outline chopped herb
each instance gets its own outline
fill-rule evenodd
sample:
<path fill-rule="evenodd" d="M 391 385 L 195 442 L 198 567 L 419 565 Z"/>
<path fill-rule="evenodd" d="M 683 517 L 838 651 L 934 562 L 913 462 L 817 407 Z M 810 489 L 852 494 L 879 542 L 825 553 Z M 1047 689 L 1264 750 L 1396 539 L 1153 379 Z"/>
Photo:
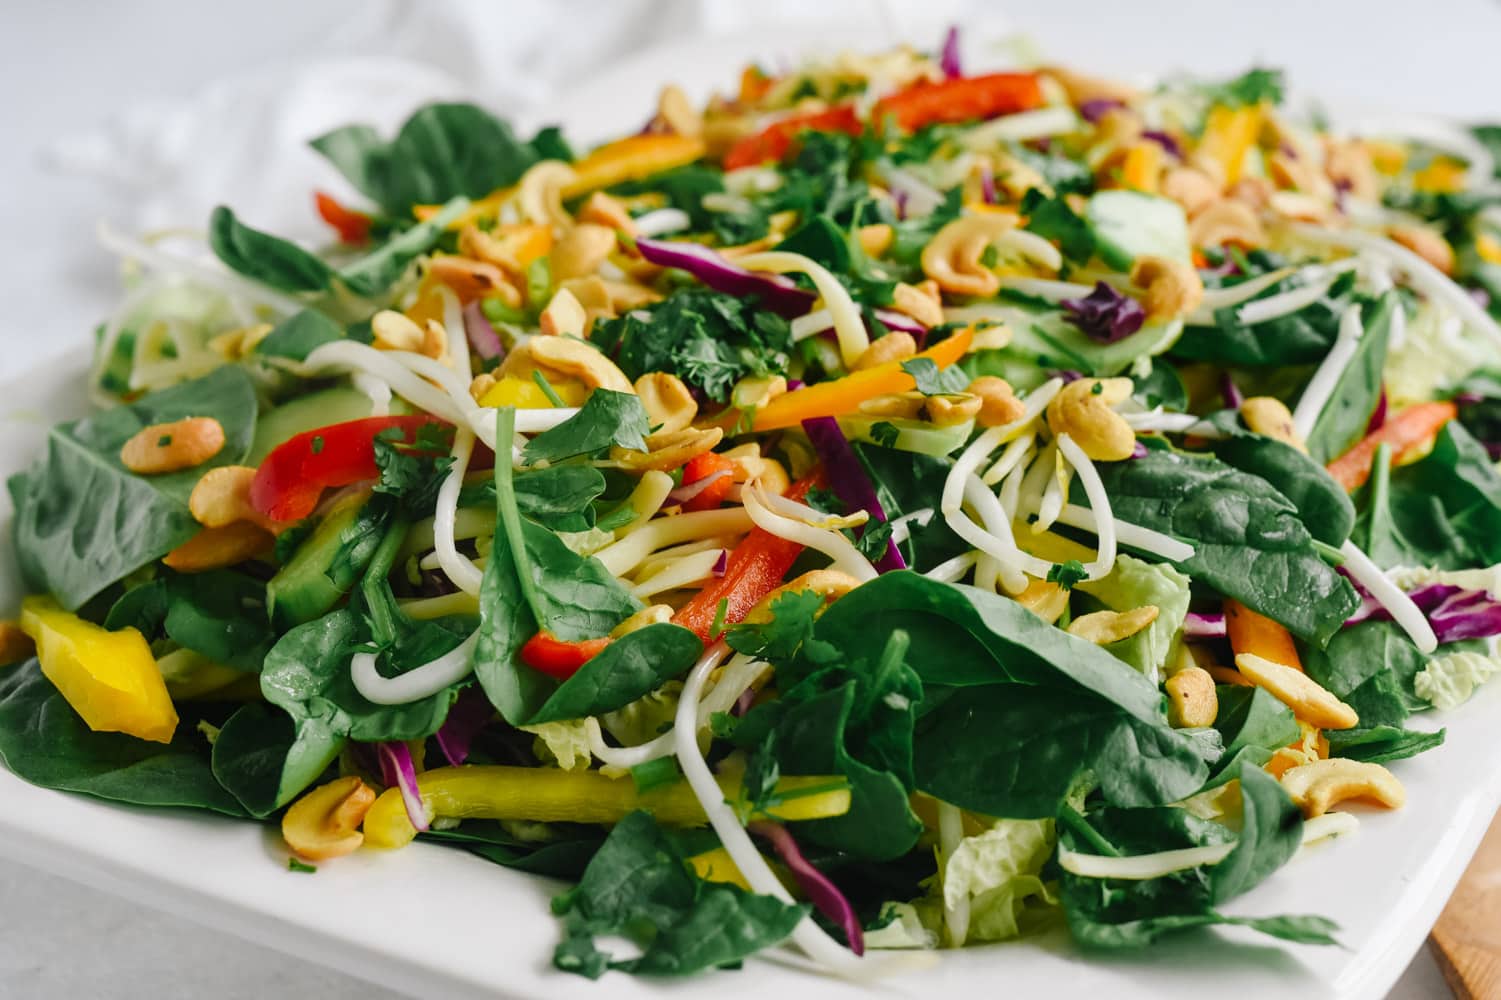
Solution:
<path fill-rule="evenodd" d="M 947 395 L 964 392 L 969 385 L 969 377 L 963 369 L 956 365 L 940 370 L 934 361 L 928 358 L 913 358 L 901 363 L 902 370 L 913 377 L 918 391 L 926 396 Z"/>
<path fill-rule="evenodd" d="M 1060 564 L 1055 565 L 1049 569 L 1046 578 L 1047 582 L 1056 583 L 1065 590 L 1071 590 L 1074 586 L 1087 578 L 1088 574 L 1083 565 L 1079 560 L 1072 559 Z"/>
<path fill-rule="evenodd" d="M 869 432 L 872 441 L 882 447 L 894 447 L 899 439 L 900 433 L 898 428 L 890 422 L 881 421 L 872 425 Z"/>
<path fill-rule="evenodd" d="M 305 863 L 296 857 L 291 855 L 288 860 L 288 867 L 289 871 L 299 873 L 316 873 L 318 870 L 316 866 Z"/>
<path fill-rule="evenodd" d="M 310 446 L 311 453 L 315 455 L 322 453 L 325 445 L 325 439 L 320 435 L 316 435 L 311 439 Z"/>
<path fill-rule="evenodd" d="M 564 408 L 566 404 L 553 387 L 540 369 L 534 369 L 532 375 L 533 379 L 554 407 Z"/>

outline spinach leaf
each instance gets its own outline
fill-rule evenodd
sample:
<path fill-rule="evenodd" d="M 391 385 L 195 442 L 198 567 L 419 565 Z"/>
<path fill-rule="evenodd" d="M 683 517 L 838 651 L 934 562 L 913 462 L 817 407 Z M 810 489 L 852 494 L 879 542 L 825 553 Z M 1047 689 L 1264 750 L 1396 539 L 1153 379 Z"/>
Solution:
<path fill-rule="evenodd" d="M 602 471 L 590 465 L 563 464 L 516 472 L 513 477 L 515 500 L 520 513 L 553 531 L 560 532 L 585 531 L 595 526 L 597 515 L 593 502 L 607 492 L 608 484 Z M 460 496 L 460 506 L 494 506 L 495 494 L 493 481 L 465 487 Z"/>
<path fill-rule="evenodd" d="M 1365 309 L 1364 330 L 1354 354 L 1337 381 L 1333 392 L 1314 424 L 1306 442 L 1310 457 L 1321 466 L 1341 454 L 1365 433 L 1382 391 L 1382 372 L 1386 359 L 1390 326 L 1394 311 L 1403 307 L 1394 291 Z"/>
<path fill-rule="evenodd" d="M 772 897 L 753 895 L 727 883 L 708 883 L 694 875 L 680 851 L 647 813 L 635 812 L 618 823 L 588 865 L 577 887 L 555 898 L 552 909 L 564 920 L 565 937 L 555 952 L 554 964 L 561 970 L 596 978 L 609 969 L 656 975 L 681 975 L 732 964 L 787 937 L 807 912 L 806 906 L 785 904 Z M 595 938 L 605 935 L 626 936 L 643 949 L 639 957 L 618 960 L 597 949 Z"/>
<path fill-rule="evenodd" d="M 1187 411 L 1189 404 L 1188 390 L 1181 376 L 1172 364 L 1160 357 L 1152 360 L 1151 370 L 1145 376 L 1134 376 L 1134 397 L 1148 408 L 1160 406 L 1169 411 L 1180 412 Z"/>
<path fill-rule="evenodd" d="M 702 644 L 692 631 L 670 623 L 658 623 L 629 633 L 613 641 L 558 687 L 530 719 L 528 724 L 583 718 L 619 709 L 656 689 L 669 680 L 687 671 L 702 652 Z"/>
<path fill-rule="evenodd" d="M 1029 218 L 1025 228 L 1045 238 L 1057 241 L 1065 257 L 1075 264 L 1087 263 L 1095 251 L 1095 237 L 1086 220 L 1072 210 L 1062 192 L 1052 197 L 1036 187 L 1027 191 L 1021 203 L 1021 213 Z"/>
<path fill-rule="evenodd" d="M 255 229 L 240 222 L 229 207 L 221 205 L 214 209 L 210 219 L 209 240 L 213 252 L 230 269 L 275 289 L 290 292 L 325 292 L 330 286 L 334 272 L 321 258 L 289 241 Z"/>
<path fill-rule="evenodd" d="M 1212 449 L 1215 457 L 1229 466 L 1265 480 L 1292 503 L 1310 534 L 1319 541 L 1334 547 L 1342 545 L 1349 537 L 1355 521 L 1355 508 L 1349 496 L 1320 463 L 1284 442 L 1242 430 L 1237 423 L 1232 428 L 1232 436 L 1215 442 Z"/>
<path fill-rule="evenodd" d="M 257 818 L 269 816 L 316 782 L 333 763 L 341 744 L 335 745 L 330 737 L 331 751 L 319 750 L 311 740 L 299 740 L 298 729 L 291 716 L 260 703 L 250 703 L 242 706 L 226 720 L 213 745 L 211 760 L 213 776 L 239 803 L 248 814 Z"/>
<path fill-rule="evenodd" d="M 200 527 L 187 510 L 187 500 L 196 481 L 210 468 L 241 462 L 250 448 L 257 411 L 255 389 L 242 369 L 226 365 L 207 375 L 73 423 L 58 425 L 50 431 L 45 455 L 8 483 L 15 509 L 14 540 L 18 563 L 32 590 L 50 593 L 72 611 L 106 587 L 186 542 Z M 192 469 L 150 477 L 135 476 L 119 462 L 119 450 L 126 440 L 146 426 L 196 416 L 215 417 L 224 429 L 225 445 L 215 457 Z"/>
<path fill-rule="evenodd" d="M 1188 326 L 1171 351 L 1175 357 L 1232 366 L 1257 367 L 1315 364 L 1322 360 L 1334 343 L 1342 314 L 1353 299 L 1353 280 L 1340 278 L 1324 297 L 1304 308 L 1269 321 L 1248 325 L 1241 323 L 1237 315 L 1244 304 L 1216 310 L 1214 327 Z M 1253 251 L 1246 256 L 1249 270 L 1235 277 L 1231 284 L 1254 278 L 1285 265 L 1285 261 L 1275 255 L 1261 251 Z M 1304 279 L 1295 276 L 1276 283 L 1249 301 L 1254 301 L 1290 291 Z"/>
<path fill-rule="evenodd" d="M 355 294 L 369 298 L 378 296 L 404 275 L 410 265 L 416 258 L 432 249 L 444 235 L 450 223 L 462 215 L 470 203 L 462 197 L 449 200 L 434 216 L 395 235 L 374 251 L 342 268 L 338 273 L 339 279 Z"/>
<path fill-rule="evenodd" d="M 590 395 L 578 413 L 555 427 L 532 438 L 523 450 L 523 459 L 529 464 L 552 462 L 595 453 L 613 445 L 628 449 L 646 451 L 645 437 L 650 429 L 647 414 L 638 397 L 634 394 L 596 388 Z"/>
<path fill-rule="evenodd" d="M 589 827 L 568 828 L 559 839 L 540 842 L 519 839 L 508 834 L 500 824 L 488 821 L 466 821 L 456 828 L 444 830 L 431 829 L 420 834 L 420 839 L 459 848 L 498 865 L 549 877 L 577 880 L 581 877 L 589 862 L 603 843 L 603 832 Z"/>
<path fill-rule="evenodd" d="M 1193 544 L 1195 555 L 1174 565 L 1183 572 L 1275 620 L 1299 636 L 1322 646 L 1360 603 L 1352 586 L 1316 555 L 1311 536 L 1291 502 L 1263 479 L 1234 469 L 1219 460 L 1156 447 L 1142 458 L 1097 466 L 1117 517 Z"/>
<path fill-rule="evenodd" d="M 1341 630 L 1324 649 L 1305 650 L 1304 664 L 1307 674 L 1339 698 L 1348 698 L 1374 678 L 1383 677 L 1393 682 L 1393 690 L 1404 693 L 1403 698 L 1409 710 L 1420 710 L 1428 704 L 1417 697 L 1413 689 L 1413 679 L 1426 663 L 1426 658 L 1401 628 L 1392 621 L 1367 621 Z M 1362 718 L 1362 725 L 1372 725 L 1370 721 Z"/>
<path fill-rule="evenodd" d="M 1239 773 L 1241 761 L 1260 766 L 1270 760 L 1274 751 L 1299 739 L 1302 733 L 1292 710 L 1262 688 L 1222 685 L 1217 688 L 1219 709 L 1215 724 L 1225 748 L 1213 784 L 1223 783 Z"/>
<path fill-rule="evenodd" d="M 747 209 L 732 211 L 712 211 L 703 207 L 703 196 L 711 194 L 722 194 L 725 190 L 722 171 L 698 164 L 690 164 L 657 174 L 642 180 L 623 183 L 610 188 L 611 193 L 628 197 L 652 193 L 666 199 L 666 207 L 678 208 L 689 216 L 689 230 L 711 233 L 721 245 L 736 245 L 760 239 L 767 234 L 769 223 L 768 213 L 760 205 L 750 204 Z"/>
<path fill-rule="evenodd" d="M 276 637 L 268 616 L 265 584 L 250 577 L 223 569 L 189 576 L 171 574 L 128 591 L 111 607 L 103 626 L 112 630 L 134 626 L 150 639 L 164 633 L 167 638 L 217 663 L 251 673 L 258 672 Z"/>
<path fill-rule="evenodd" d="M 1330 731 L 1325 734 L 1329 744 L 1329 755 L 1374 763 L 1385 763 L 1408 758 L 1443 744 L 1446 731 L 1442 729 L 1434 732 L 1411 731 L 1388 725 L 1381 725 L 1341 731 Z"/>
<path fill-rule="evenodd" d="M 118 733 L 91 731 L 41 671 L 35 658 L 0 674 L 0 762 L 19 777 L 35 785 L 136 805 L 197 808 L 238 817 L 246 814 L 234 798 L 217 783 L 210 769 L 208 747 L 190 719 L 182 719 L 171 743 L 161 744 Z"/>
<path fill-rule="evenodd" d="M 918 788 L 938 798 L 977 812 L 1020 819 L 1054 817 L 1070 791 L 1091 770 L 1112 802 L 1130 806 L 1156 805 L 1185 798 L 1203 785 L 1209 767 L 1190 741 L 1162 724 L 1152 725 L 1130 717 L 1108 703 L 1062 687 L 1033 687 L 1015 683 L 966 688 L 920 718 L 913 753 Z"/>
<path fill-rule="evenodd" d="M 463 103 L 436 103 L 421 108 L 409 117 L 392 140 L 385 143 L 371 126 L 353 124 L 316 138 L 309 144 L 344 174 L 354 186 L 393 217 L 409 217 L 413 205 L 442 203 L 458 196 L 479 197 L 512 184 L 538 160 L 561 152 L 554 131 L 545 129 L 530 143 L 519 141 L 509 125 L 475 105 Z"/>
<path fill-rule="evenodd" d="M 786 375 L 792 345 L 789 322 L 775 313 L 761 308 L 757 296 L 740 298 L 701 288 L 688 288 L 648 308 L 632 310 L 618 319 L 600 319 L 592 327 L 589 338 L 618 364 L 632 380 L 654 370 L 675 374 L 713 400 L 727 401 L 734 383 L 746 376 Z"/>
<path fill-rule="evenodd" d="M 318 347 L 344 338 L 344 329 L 323 313 L 314 309 L 305 309 L 280 322 L 268 335 L 254 346 L 253 354 L 266 357 L 282 357 L 301 362 Z"/>
<path fill-rule="evenodd" d="M 1216 903 L 1225 902 L 1250 890 L 1289 860 L 1301 846 L 1303 819 L 1301 812 L 1277 780 L 1260 767 L 1244 762 L 1239 771 L 1243 822 L 1237 842 L 1227 857 L 1210 869 L 1209 880 L 1212 898 Z"/>
<path fill-rule="evenodd" d="M 1448 395 L 1459 405 L 1459 421 L 1478 442 L 1488 446 L 1501 442 L 1501 369 L 1480 369 L 1465 377 Z"/>
<path fill-rule="evenodd" d="M 1448 570 L 1501 563 L 1501 476 L 1490 462 L 1486 450 L 1463 427 L 1452 421 L 1438 434 L 1432 451 L 1422 460 L 1394 469 L 1378 459 L 1359 506 L 1362 510 L 1352 537 L 1380 566 L 1387 567 L 1404 563 Z"/>

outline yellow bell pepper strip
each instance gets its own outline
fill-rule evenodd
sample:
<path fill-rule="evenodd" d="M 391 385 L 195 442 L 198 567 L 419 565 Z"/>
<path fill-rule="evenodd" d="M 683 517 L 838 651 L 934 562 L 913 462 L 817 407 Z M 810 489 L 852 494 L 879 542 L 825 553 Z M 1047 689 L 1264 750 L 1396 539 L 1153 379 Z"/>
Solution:
<path fill-rule="evenodd" d="M 484 407 L 514 407 L 520 409 L 540 409 L 551 408 L 553 404 L 542 387 L 534 379 L 515 376 L 503 376 L 484 392 L 479 403 Z M 569 406 L 581 406 L 588 395 L 588 388 L 575 380 L 560 380 L 551 384 L 554 391 Z"/>
<path fill-rule="evenodd" d="M 635 810 L 646 810 L 662 823 L 678 826 L 698 826 L 708 822 L 701 806 L 686 781 L 639 792 L 632 778 L 610 778 L 597 771 L 493 765 L 468 765 L 433 769 L 418 775 L 418 787 L 425 808 L 436 817 L 613 824 Z M 817 777 L 783 777 L 775 790 L 783 799 L 772 818 L 791 822 L 844 815 L 850 808 L 850 791 L 843 778 Z M 383 792 L 364 820 L 365 843 L 378 848 L 398 848 L 408 843 L 417 835 L 408 817 L 398 788 Z M 739 780 L 727 777 L 719 779 L 728 800 L 739 792 Z"/>
<path fill-rule="evenodd" d="M 647 177 L 694 162 L 705 154 L 707 148 L 701 139 L 674 134 L 633 135 L 605 144 L 573 163 L 574 179 L 563 188 L 562 195 L 565 200 L 572 199 L 592 191 Z"/>
<path fill-rule="evenodd" d="M 728 852 L 721 846 L 688 858 L 696 874 L 704 881 L 720 883 L 732 884 L 748 891 L 754 891 Z"/>
<path fill-rule="evenodd" d="M 1208 115 L 1203 135 L 1198 146 L 1198 152 L 1217 163 L 1222 169 L 1226 185 L 1232 185 L 1239 180 L 1246 154 L 1255 141 L 1262 125 L 1263 111 L 1259 105 L 1234 108 L 1221 105 L 1213 108 Z"/>
<path fill-rule="evenodd" d="M 32 596 L 23 601 L 20 627 L 35 641 L 40 669 L 93 731 L 120 732 L 153 742 L 170 743 L 179 719 L 146 639 L 134 627 L 112 632 L 64 610 L 50 597 Z"/>
<path fill-rule="evenodd" d="M 798 425 L 805 420 L 817 417 L 836 416 L 854 411 L 865 401 L 878 396 L 915 389 L 915 379 L 901 368 L 901 362 L 889 362 L 836 379 L 819 383 L 778 396 L 756 411 L 752 426 L 756 432 Z M 967 351 L 973 336 L 972 329 L 966 328 L 916 356 L 932 360 L 940 369 L 956 363 Z"/>

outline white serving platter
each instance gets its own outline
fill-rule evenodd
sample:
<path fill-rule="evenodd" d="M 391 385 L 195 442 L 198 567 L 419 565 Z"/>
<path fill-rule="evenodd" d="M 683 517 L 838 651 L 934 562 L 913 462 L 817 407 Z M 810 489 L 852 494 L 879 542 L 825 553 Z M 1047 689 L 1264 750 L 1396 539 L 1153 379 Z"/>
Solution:
<path fill-rule="evenodd" d="M 612 973 L 597 983 L 553 971 L 549 960 L 559 932 L 547 904 L 560 884 L 500 868 L 459 851 L 420 843 L 391 854 L 366 851 L 322 866 L 315 876 L 290 873 L 275 829 L 205 815 L 136 809 L 36 788 L 0 769 L 0 854 L 414 995 L 430 997 L 600 998 L 858 996 L 871 989 L 815 976 L 776 956 L 753 960 L 739 973 L 720 973 L 681 982 L 648 981 Z M 1418 717 L 1414 726 L 1448 726 L 1445 746 L 1394 767 L 1410 791 L 1407 807 L 1398 813 L 1367 813 L 1355 834 L 1312 849 L 1227 909 L 1237 914 L 1319 913 L 1338 921 L 1343 948 L 1291 947 L 1239 930 L 1189 933 L 1142 954 L 1082 956 L 1062 935 L 939 955 L 928 968 L 883 979 L 879 992 L 923 997 L 964 994 L 1168 1000 L 1173 997 L 1331 996 L 1345 1000 L 1384 997 L 1430 929 L 1501 801 L 1500 683 L 1445 717 Z M 599 138 L 647 117 L 660 81 L 675 78 L 697 92 L 729 83 L 745 58 L 806 49 L 780 33 L 677 43 L 647 52 L 589 81 L 538 120 L 561 121 L 583 140 Z M 82 413 L 84 358 L 67 368 L 33 371 L 0 384 L 0 479 L 26 465 L 39 451 L 49 425 Z M 0 613 L 12 613 L 22 595 L 9 548 L 10 499 L 0 491 Z M 854 47 L 881 38 L 846 30 L 841 41 Z"/>

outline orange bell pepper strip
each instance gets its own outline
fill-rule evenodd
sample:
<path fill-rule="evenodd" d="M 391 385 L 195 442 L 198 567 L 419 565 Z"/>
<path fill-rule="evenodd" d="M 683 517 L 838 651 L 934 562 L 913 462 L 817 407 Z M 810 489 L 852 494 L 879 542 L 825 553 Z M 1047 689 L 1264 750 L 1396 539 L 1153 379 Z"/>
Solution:
<path fill-rule="evenodd" d="M 683 511 L 692 512 L 715 509 L 720 506 L 734 485 L 733 473 L 736 467 L 732 461 L 720 454 L 710 451 L 691 458 L 684 466 L 683 485 L 687 486 L 718 473 L 725 473 L 706 486 L 696 495 L 682 504 Z"/>
<path fill-rule="evenodd" d="M 1282 625 L 1232 599 L 1226 599 L 1223 606 L 1227 631 L 1232 650 L 1236 656 L 1248 653 L 1302 671 L 1302 664 L 1292 636 Z"/>
<path fill-rule="evenodd" d="M 719 638 L 723 631 L 711 634 L 722 600 L 726 604 L 722 627 L 741 622 L 753 607 L 778 586 L 805 547 L 756 527 L 729 554 L 724 575 L 712 581 L 675 613 L 671 621 L 694 632 L 707 644 Z M 816 472 L 793 484 L 785 495 L 790 499 L 802 500 L 810 489 L 822 484 L 821 474 Z"/>
<path fill-rule="evenodd" d="M 705 154 L 706 146 L 700 138 L 673 134 L 649 134 L 631 136 L 611 142 L 594 150 L 571 165 L 576 178 L 564 186 L 562 194 L 565 199 L 572 199 L 588 192 L 647 177 L 694 162 Z"/>
<path fill-rule="evenodd" d="M 368 240 L 371 223 L 371 217 L 367 214 L 350 209 L 322 191 L 315 191 L 315 205 L 320 218 L 335 230 L 341 243 L 352 245 L 360 245 Z"/>
<path fill-rule="evenodd" d="M 871 117 L 877 127 L 884 128 L 891 123 L 909 132 L 934 124 L 984 120 L 1041 107 L 1043 99 L 1037 75 L 1032 73 L 996 73 L 987 75 L 934 82 L 921 82 L 877 102 Z"/>
<path fill-rule="evenodd" d="M 1348 492 L 1352 492 L 1367 481 L 1376 452 L 1382 444 L 1390 445 L 1395 461 L 1400 461 L 1432 440 L 1447 423 L 1457 417 L 1457 406 L 1448 401 L 1413 404 L 1388 419 L 1382 427 L 1369 434 L 1327 465 L 1327 471 Z"/>
<path fill-rule="evenodd" d="M 757 431 L 789 427 L 811 418 L 845 414 L 855 411 L 862 402 L 877 396 L 908 391 L 915 387 L 915 381 L 901 366 L 901 362 L 889 362 L 830 381 L 819 383 L 778 396 L 756 411 L 752 426 Z M 972 329 L 966 328 L 916 356 L 930 359 L 941 369 L 956 363 L 967 351 L 973 336 Z"/>
<path fill-rule="evenodd" d="M 571 642 L 558 639 L 546 630 L 541 630 L 524 643 L 518 657 L 528 666 L 540 672 L 559 680 L 568 680 L 587 662 L 602 651 L 612 640 L 606 637 Z"/>
<path fill-rule="evenodd" d="M 760 132 L 740 140 L 727 151 L 723 159 L 723 167 L 726 171 L 782 160 L 800 134 L 810 131 L 825 132 L 840 132 L 857 136 L 864 130 L 853 105 L 839 105 L 824 110 L 791 115 L 771 124 Z"/>

